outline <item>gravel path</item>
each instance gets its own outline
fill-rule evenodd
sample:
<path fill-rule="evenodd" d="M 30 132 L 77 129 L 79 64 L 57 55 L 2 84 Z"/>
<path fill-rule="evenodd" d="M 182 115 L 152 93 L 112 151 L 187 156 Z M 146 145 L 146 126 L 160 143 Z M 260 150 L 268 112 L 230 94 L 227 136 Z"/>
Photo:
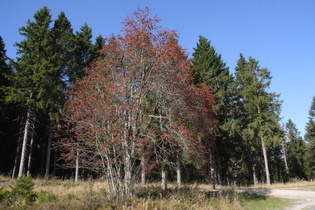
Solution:
<path fill-rule="evenodd" d="M 285 209 L 292 210 L 300 210 L 305 208 L 306 209 L 311 209 L 315 210 L 315 192 L 313 191 L 308 191 L 292 190 L 272 189 L 253 189 L 251 190 L 238 190 L 238 192 L 245 192 L 258 194 L 262 195 L 279 197 L 283 198 L 292 199 L 294 199 L 298 201 L 294 203 L 294 205 Z"/>

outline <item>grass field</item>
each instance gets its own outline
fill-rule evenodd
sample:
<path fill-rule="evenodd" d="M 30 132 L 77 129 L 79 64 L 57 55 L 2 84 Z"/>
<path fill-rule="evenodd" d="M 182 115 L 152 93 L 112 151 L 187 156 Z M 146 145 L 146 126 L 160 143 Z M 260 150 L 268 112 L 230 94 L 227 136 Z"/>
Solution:
<path fill-rule="evenodd" d="M 110 199 L 107 193 L 107 186 L 105 180 L 100 180 L 80 181 L 76 183 L 71 180 L 63 180 L 53 179 L 46 181 L 41 179 L 29 180 L 26 182 L 31 182 L 34 184 L 29 190 L 21 189 L 24 185 L 18 184 L 16 180 L 12 180 L 6 177 L 0 177 L 0 209 L 231 209 L 235 210 L 242 209 L 282 209 L 293 202 L 289 200 L 244 193 L 239 195 L 233 191 L 233 187 L 223 187 L 219 186 L 216 188 L 225 192 L 221 197 L 210 198 L 204 193 L 212 190 L 212 186 L 208 185 L 188 185 L 178 188 L 174 185 L 170 185 L 168 191 L 161 191 L 159 183 L 142 186 L 136 186 L 134 198 L 128 198 Z M 271 186 L 258 186 L 261 188 L 283 188 L 306 189 L 315 190 L 315 183 L 307 182 L 298 182 L 300 183 L 279 184 L 275 184 Z M 27 200 L 28 196 L 35 196 L 33 200 Z M 30 190 L 29 194 L 24 192 Z M 14 193 L 16 189 L 20 191 Z"/>
<path fill-rule="evenodd" d="M 239 199 L 242 206 L 243 208 L 247 210 L 262 210 L 262 209 L 266 210 L 270 209 L 275 210 L 279 210 L 283 209 L 288 206 L 292 205 L 294 202 L 294 200 L 284 199 L 279 198 L 275 197 L 267 197 L 267 196 L 252 194 L 244 193 L 240 195 L 239 196 L 238 201 Z"/>

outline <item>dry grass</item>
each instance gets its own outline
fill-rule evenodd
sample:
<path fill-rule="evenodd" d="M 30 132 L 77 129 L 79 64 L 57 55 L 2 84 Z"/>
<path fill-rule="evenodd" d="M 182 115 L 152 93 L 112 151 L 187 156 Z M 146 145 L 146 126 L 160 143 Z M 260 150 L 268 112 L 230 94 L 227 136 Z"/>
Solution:
<path fill-rule="evenodd" d="M 82 195 L 88 192 L 93 193 L 101 191 L 106 191 L 107 187 L 107 185 L 105 181 L 80 181 L 76 183 L 74 181 L 70 180 L 51 180 L 47 181 L 39 179 L 33 181 L 35 181 L 35 187 L 34 191 L 36 192 L 45 191 L 49 191 L 51 192 L 58 197 L 62 197 L 70 194 L 77 195 Z"/>
<path fill-rule="evenodd" d="M 254 189 L 286 189 L 303 190 L 310 190 L 315 191 L 315 182 L 301 181 L 297 181 L 295 182 L 279 183 L 275 183 L 269 186 L 265 184 L 261 184 L 257 186 L 252 186 L 246 187 L 250 189 L 256 188 Z"/>
<path fill-rule="evenodd" d="M 27 206 L 23 209 L 123 209 L 209 209 L 244 209 L 238 196 L 233 194 L 234 187 L 216 186 L 216 189 L 233 192 L 225 196 L 218 198 L 206 198 L 204 191 L 210 191 L 214 188 L 210 185 L 198 184 L 185 185 L 179 188 L 174 184 L 168 184 L 169 190 L 165 192 L 160 190 L 160 183 L 154 183 L 144 186 L 136 186 L 135 191 L 135 197 L 131 198 L 122 198 L 114 200 L 109 199 L 107 195 L 107 183 L 103 180 L 80 181 L 77 183 L 71 180 L 62 180 L 54 179 L 47 181 L 40 179 L 34 179 L 35 185 L 34 190 L 38 196 L 37 201 L 31 206 Z M 315 189 L 315 183 L 311 182 L 296 182 L 284 184 L 274 184 L 270 186 L 261 185 L 257 188 L 276 188 Z M 0 183 L 15 183 L 9 178 L 0 176 Z M 5 204 L 0 204 L 0 209 L 7 207 Z M 252 186 L 248 188 L 254 188 Z"/>
<path fill-rule="evenodd" d="M 260 184 L 256 186 L 252 185 L 248 186 L 243 186 L 237 187 L 232 185 L 230 186 L 223 186 L 217 185 L 216 188 L 218 190 L 227 190 L 240 189 L 238 188 L 245 189 L 283 189 L 306 190 L 315 191 L 315 182 L 305 181 L 293 181 L 295 182 L 280 183 L 276 183 L 272 184 L 269 186 L 265 184 Z M 197 185 L 199 184 L 194 184 L 197 188 L 205 190 L 211 190 L 213 189 L 212 185 L 207 185 L 203 184 Z"/>
<path fill-rule="evenodd" d="M 188 185 L 181 188 L 177 188 L 176 185 L 170 184 L 168 191 L 161 191 L 159 183 L 153 183 L 146 186 L 136 186 L 135 191 L 135 197 L 131 198 L 121 198 L 113 200 L 109 199 L 106 192 L 107 186 L 105 181 L 98 180 L 94 181 L 81 181 L 77 183 L 70 180 L 63 180 L 54 179 L 47 181 L 39 179 L 34 180 L 35 185 L 34 190 L 37 194 L 37 200 L 31 206 L 23 205 L 23 209 L 122 209 L 203 209 L 243 209 L 237 200 L 222 197 L 222 198 L 211 199 L 207 198 L 203 192 L 199 189 L 197 185 Z M 9 205 L 3 202 L 0 205 L 0 209 L 6 209 L 10 208 L 15 209 L 17 205 Z M 2 179 L 0 176 L 0 182 L 11 182 L 11 179 Z"/>

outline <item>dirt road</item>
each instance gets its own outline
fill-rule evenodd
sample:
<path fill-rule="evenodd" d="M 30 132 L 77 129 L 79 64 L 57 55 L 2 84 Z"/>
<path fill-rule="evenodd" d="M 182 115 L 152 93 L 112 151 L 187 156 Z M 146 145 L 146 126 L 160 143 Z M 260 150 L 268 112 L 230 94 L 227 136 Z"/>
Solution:
<path fill-rule="evenodd" d="M 238 190 L 238 192 L 245 192 L 258 194 L 262 195 L 279 197 L 284 198 L 293 199 L 297 200 L 294 204 L 294 205 L 285 209 L 292 210 L 300 210 L 305 208 L 306 209 L 313 209 L 315 210 L 315 192 L 313 191 L 308 191 L 292 190 L 272 189 L 253 189 L 249 190 Z"/>

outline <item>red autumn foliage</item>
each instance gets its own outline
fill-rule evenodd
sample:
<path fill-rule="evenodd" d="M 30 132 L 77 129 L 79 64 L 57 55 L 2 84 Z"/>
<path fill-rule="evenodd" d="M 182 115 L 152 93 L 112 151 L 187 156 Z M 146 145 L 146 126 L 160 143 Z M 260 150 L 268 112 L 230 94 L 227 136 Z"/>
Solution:
<path fill-rule="evenodd" d="M 78 150 L 80 164 L 87 164 L 90 160 L 90 166 L 94 167 L 106 176 L 111 193 L 115 195 L 132 193 L 132 185 L 134 180 L 138 160 L 142 157 L 146 157 L 155 163 L 163 163 L 172 164 L 171 157 L 179 153 L 188 157 L 196 164 L 202 164 L 208 151 L 202 141 L 212 140 L 213 129 L 216 125 L 212 107 L 215 102 L 210 89 L 204 86 L 198 88 L 192 85 L 191 64 L 186 52 L 177 43 L 178 36 L 174 31 L 162 28 L 157 25 L 161 19 L 149 17 L 149 9 L 137 9 L 131 17 L 127 17 L 124 22 L 123 34 L 108 38 L 101 52 L 105 58 L 97 62 L 88 70 L 88 75 L 76 86 L 69 90 L 67 106 L 69 111 L 66 118 L 71 125 L 70 132 L 74 138 L 63 140 L 63 146 L 65 159 L 75 156 Z"/>

